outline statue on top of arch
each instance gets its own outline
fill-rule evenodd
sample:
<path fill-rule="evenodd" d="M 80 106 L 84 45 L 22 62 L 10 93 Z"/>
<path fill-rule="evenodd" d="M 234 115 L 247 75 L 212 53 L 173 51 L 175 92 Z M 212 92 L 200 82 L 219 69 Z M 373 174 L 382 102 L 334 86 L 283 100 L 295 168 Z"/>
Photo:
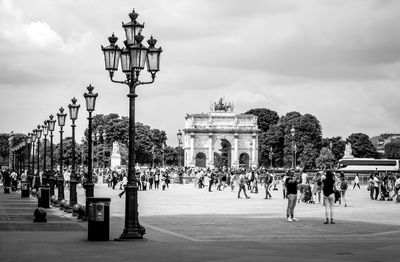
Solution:
<path fill-rule="evenodd" d="M 223 100 L 225 99 L 221 97 L 218 102 L 213 102 L 210 108 L 212 112 L 233 112 L 233 110 L 234 106 L 232 102 L 228 103 Z"/>

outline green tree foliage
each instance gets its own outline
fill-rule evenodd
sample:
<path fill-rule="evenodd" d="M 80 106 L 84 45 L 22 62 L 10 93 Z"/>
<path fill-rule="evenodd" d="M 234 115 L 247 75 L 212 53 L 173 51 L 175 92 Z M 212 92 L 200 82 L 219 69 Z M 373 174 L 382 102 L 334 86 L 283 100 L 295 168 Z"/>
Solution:
<path fill-rule="evenodd" d="M 304 146 L 302 154 L 299 155 L 298 159 L 300 163 L 301 166 L 306 169 L 311 169 L 315 168 L 316 164 L 316 159 L 318 158 L 319 154 L 319 152 L 315 145 L 311 143 L 308 143 Z"/>
<path fill-rule="evenodd" d="M 270 132 L 270 129 L 274 127 L 277 123 L 279 119 L 277 112 L 266 108 L 256 108 L 248 110 L 245 114 L 251 114 L 257 116 L 257 123 L 258 127 L 261 131 L 259 135 L 259 146 L 258 150 L 259 154 L 259 165 L 264 166 L 270 166 L 270 161 L 268 157 L 271 145 L 274 148 L 278 149 L 281 147 L 276 146 L 274 141 L 270 141 L 270 135 L 272 136 L 273 132 Z M 226 164 L 227 161 L 224 160 L 222 161 Z M 279 163 L 279 158 L 277 158 L 277 159 Z M 279 153 L 277 156 L 279 157 Z"/>
<path fill-rule="evenodd" d="M 370 140 L 368 135 L 361 133 L 354 133 L 347 138 L 347 142 L 350 142 L 351 144 L 354 157 L 361 158 L 377 158 L 379 155 L 376 149 Z"/>
<path fill-rule="evenodd" d="M 400 141 L 395 141 L 393 142 L 392 142 L 385 144 L 384 148 L 385 152 L 385 157 L 389 159 L 400 159 Z"/>
<path fill-rule="evenodd" d="M 335 167 L 335 157 L 333 153 L 331 151 L 329 147 L 325 147 L 321 148 L 319 156 L 316 159 L 316 167 L 320 169 L 330 169 Z"/>
<path fill-rule="evenodd" d="M 327 138 L 323 138 L 322 141 L 322 147 L 326 147 L 329 148 L 330 146 L 331 141 L 332 143 L 332 153 L 334 156 L 334 161 L 333 165 L 336 166 L 337 166 L 338 162 L 342 157 L 343 159 L 345 148 L 346 142 L 342 139 L 343 138 L 339 136 L 337 137 Z"/>
<path fill-rule="evenodd" d="M 9 134 L 0 134 L 0 157 L 2 158 L 2 162 L 5 163 L 6 159 L 8 159 L 9 153 L 9 144 L 8 137 L 9 139 Z"/>
<path fill-rule="evenodd" d="M 245 114 L 249 114 L 256 115 L 258 118 L 257 122 L 258 128 L 262 131 L 260 132 L 265 132 L 269 130 L 270 126 L 274 125 L 278 122 L 279 118 L 278 114 L 274 111 L 266 108 L 255 108 L 257 109 L 252 109 L 248 110 Z"/>
<path fill-rule="evenodd" d="M 100 114 L 93 117 L 93 133 L 95 134 L 99 133 L 100 135 L 94 142 L 93 152 L 94 160 L 96 164 L 109 166 L 112 149 L 112 143 L 115 141 L 119 142 L 121 158 L 121 165 L 127 165 L 128 163 L 129 121 L 129 117 L 121 117 L 117 114 L 111 113 L 112 114 L 104 115 Z M 161 166 L 163 158 L 162 147 L 166 144 L 167 139 L 165 131 L 151 128 L 147 125 L 137 122 L 135 125 L 136 130 L 135 145 L 136 163 L 143 164 L 152 164 L 154 155 L 154 163 Z M 85 133 L 85 138 L 83 142 L 84 146 L 83 150 L 85 159 L 87 158 L 87 137 L 88 131 L 86 128 Z M 107 134 L 103 139 L 103 133 Z M 86 165 L 86 160 L 84 162 Z"/>
<path fill-rule="evenodd" d="M 297 159 L 300 161 L 296 164 L 306 168 L 315 168 L 315 161 L 319 154 L 319 151 L 321 147 L 322 137 L 322 132 L 320 123 L 316 117 L 310 114 L 301 115 L 299 112 L 290 112 L 279 120 L 278 124 L 282 125 L 284 129 L 284 162 L 285 166 L 291 166 L 293 150 L 293 143 L 295 143 L 297 147 Z M 294 127 L 295 131 L 294 137 L 291 132 L 292 127 Z"/>
<path fill-rule="evenodd" d="M 165 166 L 166 165 L 177 165 L 178 163 L 178 155 L 179 149 L 178 147 L 174 148 L 169 146 L 166 146 L 164 149 Z M 182 158 L 183 156 L 183 151 L 182 153 Z"/>

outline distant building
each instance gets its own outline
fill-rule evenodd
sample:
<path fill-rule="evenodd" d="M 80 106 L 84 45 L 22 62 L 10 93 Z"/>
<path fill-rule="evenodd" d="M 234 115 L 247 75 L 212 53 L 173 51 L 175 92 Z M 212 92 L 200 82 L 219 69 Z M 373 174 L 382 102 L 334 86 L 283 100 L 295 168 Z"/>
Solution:
<path fill-rule="evenodd" d="M 370 139 L 373 144 L 377 150 L 378 152 L 378 153 L 382 154 L 386 153 L 384 149 L 386 144 L 396 141 L 400 141 L 400 134 L 382 134 L 379 136 L 373 137 Z"/>

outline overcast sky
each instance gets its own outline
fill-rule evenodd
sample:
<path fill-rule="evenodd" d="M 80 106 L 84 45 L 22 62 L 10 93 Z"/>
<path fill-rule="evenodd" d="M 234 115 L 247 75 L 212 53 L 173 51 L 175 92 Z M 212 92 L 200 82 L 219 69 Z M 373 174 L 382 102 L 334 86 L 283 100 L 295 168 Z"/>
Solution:
<path fill-rule="evenodd" d="M 110 82 L 106 71 L 100 45 L 108 45 L 107 37 L 114 32 L 121 47 L 124 36 L 121 21 L 130 22 L 128 14 L 134 8 L 139 15 L 138 22 L 145 22 L 143 34 L 147 38 L 153 35 L 163 49 L 161 68 L 154 84 L 139 87 L 136 111 L 136 120 L 167 132 L 169 145 L 177 145 L 176 132 L 183 127 L 186 113 L 207 113 L 211 103 L 221 97 L 234 104 L 236 112 L 241 113 L 253 108 L 264 107 L 274 110 L 283 115 L 290 111 L 314 114 L 321 123 L 324 137 L 341 136 L 345 138 L 357 131 L 373 136 L 388 132 L 400 133 L 400 1 L 336 0 L 293 1 L 275 0 L 245 1 L 223 0 L 146 0 L 129 1 L 121 0 L 106 1 L 84 0 L 0 0 L 0 133 L 9 132 L 28 133 L 51 114 L 56 114 L 62 105 L 66 109 L 72 97 L 76 97 L 81 106 L 77 123 L 77 140 L 79 142 L 88 123 L 83 94 L 90 83 L 99 94 L 95 113 L 128 115 L 128 87 Z M 71 128 L 66 128 L 65 136 L 71 136 Z M 143 72 L 143 81 L 149 76 Z M 124 78 L 120 72 L 117 77 Z"/>

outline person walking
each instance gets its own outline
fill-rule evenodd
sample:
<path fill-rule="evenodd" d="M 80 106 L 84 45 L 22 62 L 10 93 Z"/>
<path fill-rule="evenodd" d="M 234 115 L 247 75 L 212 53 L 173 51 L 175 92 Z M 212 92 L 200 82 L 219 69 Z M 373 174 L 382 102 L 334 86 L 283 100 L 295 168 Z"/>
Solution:
<path fill-rule="evenodd" d="M 247 195 L 246 190 L 246 174 L 243 172 L 242 171 L 239 177 L 239 185 L 238 198 L 241 198 L 241 196 L 240 196 L 242 189 L 246 198 L 247 199 L 251 198 Z"/>
<path fill-rule="evenodd" d="M 269 191 L 271 184 L 273 180 L 273 179 L 272 175 L 268 172 L 267 171 L 264 182 L 265 191 L 266 195 L 264 199 L 268 199 L 272 198 L 272 196 Z"/>
<path fill-rule="evenodd" d="M 335 224 L 334 220 L 333 219 L 334 208 L 335 196 L 335 191 L 337 191 L 335 180 L 335 177 L 332 171 L 326 171 L 326 176 L 322 178 L 322 185 L 323 197 L 325 209 L 325 216 L 326 220 L 325 220 L 324 224 Z"/>
<path fill-rule="evenodd" d="M 353 191 L 357 185 L 359 189 L 361 189 L 359 183 L 360 183 L 360 179 L 358 173 L 356 173 L 354 180 Z"/>
<path fill-rule="evenodd" d="M 348 187 L 348 182 L 343 172 L 341 172 L 339 180 L 339 184 L 341 199 L 340 197 L 339 205 L 341 204 L 341 200 L 343 200 L 344 204 L 344 207 L 347 207 L 346 192 L 346 191 Z"/>
<path fill-rule="evenodd" d="M 378 176 L 378 173 L 375 173 L 373 179 L 373 186 L 375 193 L 374 200 L 378 200 L 379 190 L 381 181 L 380 180 Z"/>
<path fill-rule="evenodd" d="M 322 178 L 323 171 L 321 171 L 316 174 L 317 175 L 313 178 L 312 183 L 313 181 L 313 187 L 312 192 L 315 199 L 318 195 L 318 204 L 321 204 L 321 190 L 322 182 L 321 178 Z"/>
<path fill-rule="evenodd" d="M 373 200 L 374 198 L 374 174 L 370 174 L 368 182 L 368 189 L 370 192 L 370 199 Z"/>
<path fill-rule="evenodd" d="M 12 170 L 11 175 L 10 173 L 11 183 L 11 191 L 17 191 L 18 180 L 18 176 L 16 172 L 14 171 L 16 170 Z"/>
<path fill-rule="evenodd" d="M 288 203 L 286 213 L 288 222 L 294 222 L 299 221 L 298 219 L 294 217 L 294 210 L 296 206 L 297 200 L 297 188 L 300 182 L 300 173 L 296 173 L 296 175 L 293 171 L 289 171 L 288 173 L 288 177 L 286 178 L 285 183 L 287 191 L 287 195 Z"/>
<path fill-rule="evenodd" d="M 123 191 L 119 193 L 119 197 L 121 198 L 123 194 L 124 196 L 125 192 L 125 187 L 127 184 L 128 180 L 126 175 L 124 173 L 123 179 L 122 177 L 122 181 L 121 183 L 123 187 Z"/>

